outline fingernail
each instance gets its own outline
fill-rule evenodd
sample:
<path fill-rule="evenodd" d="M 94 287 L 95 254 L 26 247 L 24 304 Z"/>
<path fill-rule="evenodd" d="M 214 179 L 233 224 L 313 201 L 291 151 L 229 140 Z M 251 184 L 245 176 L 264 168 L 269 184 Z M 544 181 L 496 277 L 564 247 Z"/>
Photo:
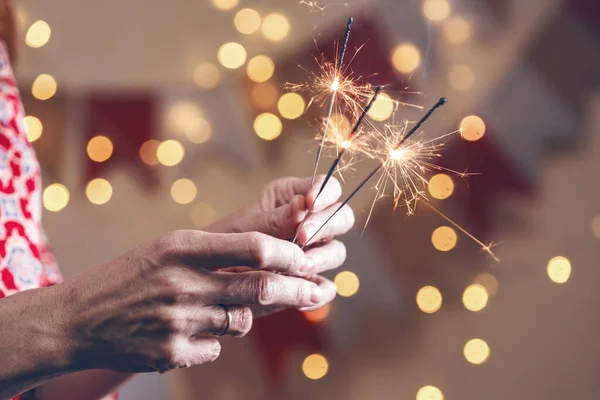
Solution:
<path fill-rule="evenodd" d="M 315 285 L 311 289 L 311 295 L 310 299 L 313 304 L 317 304 L 322 301 L 323 297 L 324 294 L 322 289 Z"/>
<path fill-rule="evenodd" d="M 300 272 L 307 273 L 311 271 L 314 267 L 314 261 L 310 258 L 307 257 L 303 263 L 300 267 Z"/>
<path fill-rule="evenodd" d="M 321 197 L 317 197 L 317 198 L 314 202 L 314 208 L 318 208 L 322 205 L 323 201 Z"/>

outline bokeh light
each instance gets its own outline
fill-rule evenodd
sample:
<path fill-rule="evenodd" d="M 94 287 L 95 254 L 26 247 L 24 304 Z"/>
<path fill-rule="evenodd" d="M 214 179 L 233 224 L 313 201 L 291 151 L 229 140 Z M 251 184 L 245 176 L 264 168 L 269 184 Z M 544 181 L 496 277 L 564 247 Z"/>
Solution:
<path fill-rule="evenodd" d="M 315 380 L 320 379 L 326 375 L 328 371 L 328 361 L 323 355 L 319 354 L 312 354 L 305 358 L 302 364 L 302 370 L 304 374 L 307 378 Z"/>
<path fill-rule="evenodd" d="M 202 62 L 195 67 L 193 75 L 194 81 L 198 86 L 204 89 L 211 89 L 217 86 L 220 80 L 220 72 L 218 68 L 215 64 L 207 62 Z"/>
<path fill-rule="evenodd" d="M 571 274 L 571 263 L 566 257 L 558 256 L 551 259 L 548 263 L 547 268 L 547 272 L 549 277 L 553 282 L 561 284 L 566 282 L 569 278 Z"/>
<path fill-rule="evenodd" d="M 174 201 L 180 204 L 188 204 L 192 202 L 195 198 L 197 194 L 197 188 L 195 184 L 191 180 L 183 178 L 177 180 L 172 184 L 170 193 Z"/>
<path fill-rule="evenodd" d="M 261 23 L 261 19 L 260 15 L 256 10 L 249 8 L 244 8 L 237 12 L 234 18 L 234 24 L 236 28 L 240 33 L 248 35 L 252 34 L 259 30 Z"/>
<path fill-rule="evenodd" d="M 490 349 L 488 344 L 484 340 L 477 338 L 468 341 L 465 345 L 463 351 L 465 357 L 468 362 L 478 365 L 484 363 L 489 358 L 490 354 Z"/>
<path fill-rule="evenodd" d="M 29 28 L 26 33 L 25 40 L 27 45 L 33 48 L 39 48 L 45 45 L 50 40 L 51 34 L 51 29 L 47 22 L 42 20 L 38 20 L 32 24 Z"/>
<path fill-rule="evenodd" d="M 225 11 L 230 10 L 237 6 L 239 2 L 239 0 L 211 0 L 213 5 L 218 9 Z"/>
<path fill-rule="evenodd" d="M 458 65 L 451 68 L 448 73 L 448 79 L 451 87 L 456 90 L 460 91 L 464 91 L 468 90 L 473 87 L 475 80 L 475 75 L 471 68 L 467 66 L 463 65 Z"/>
<path fill-rule="evenodd" d="M 446 199 L 452 195 L 454 189 L 454 185 L 453 180 L 447 174 L 441 173 L 435 175 L 431 177 L 428 183 L 428 190 L 432 197 L 436 198 L 441 200 Z"/>
<path fill-rule="evenodd" d="M 429 314 L 433 313 L 437 311 L 441 308 L 442 304 L 442 296 L 440 291 L 436 287 L 430 286 L 426 286 L 421 288 L 418 292 L 416 296 L 416 302 L 420 310 L 424 312 Z"/>
<path fill-rule="evenodd" d="M 152 165 L 158 165 L 159 163 L 157 156 L 157 151 L 159 144 L 160 146 L 160 141 L 154 139 L 150 139 L 144 142 L 140 148 L 139 154 L 141 159 L 145 164 Z"/>
<path fill-rule="evenodd" d="M 202 117 L 202 112 L 198 106 L 194 102 L 182 100 L 179 100 L 169 107 L 166 120 L 170 131 L 171 132 L 181 136 L 185 134 L 190 123 L 194 120 Z"/>
<path fill-rule="evenodd" d="M 434 386 L 428 385 L 419 389 L 416 396 L 416 400 L 445 400 L 442 391 Z"/>
<path fill-rule="evenodd" d="M 329 303 L 316 310 L 308 311 L 303 312 L 304 317 L 309 321 L 314 323 L 318 323 L 323 321 L 329 316 L 331 309 L 331 304 Z"/>
<path fill-rule="evenodd" d="M 48 100 L 56 94 L 57 88 L 57 83 L 55 79 L 52 75 L 46 74 L 40 74 L 34 81 L 32 85 L 32 94 L 36 99 L 41 100 Z"/>
<path fill-rule="evenodd" d="M 486 307 L 489 298 L 486 288 L 478 284 L 473 284 L 468 286 L 463 293 L 462 300 L 465 307 L 470 311 L 476 312 L 480 311 Z"/>
<path fill-rule="evenodd" d="M 592 220 L 591 226 L 592 232 L 596 238 L 600 239 L 600 215 L 596 215 Z"/>
<path fill-rule="evenodd" d="M 460 131 L 461 135 L 465 140 L 472 141 L 476 141 L 480 139 L 484 136 L 486 129 L 485 123 L 480 117 L 473 115 L 463 118 L 460 124 Z"/>
<path fill-rule="evenodd" d="M 494 297 L 497 295 L 499 288 L 499 284 L 497 279 L 492 273 L 484 272 L 477 275 L 473 281 L 473 283 L 483 286 L 487 291 L 490 298 Z"/>
<path fill-rule="evenodd" d="M 421 58 L 420 52 L 418 48 L 414 45 L 410 43 L 404 43 L 397 46 L 394 50 L 392 54 L 392 63 L 397 70 L 402 73 L 410 73 L 417 69 L 420 64 Z"/>
<path fill-rule="evenodd" d="M 254 124 L 254 129 L 256 133 L 261 139 L 268 140 L 273 140 L 280 136 L 282 129 L 282 123 L 280 119 L 275 115 L 270 113 L 263 113 L 256 117 Z"/>
<path fill-rule="evenodd" d="M 290 24 L 286 16 L 280 13 L 270 13 L 263 19 L 261 27 L 261 31 L 264 37 L 269 41 L 278 42 L 282 40 L 289 34 L 290 28 Z"/>
<path fill-rule="evenodd" d="M 45 208 L 49 211 L 56 212 L 61 210 L 66 207 L 70 199 L 70 195 L 68 190 L 63 184 L 55 183 L 48 186 L 43 192 L 42 201 Z"/>
<path fill-rule="evenodd" d="M 113 152 L 113 145 L 110 139 L 105 136 L 99 135 L 89 140 L 87 147 L 87 151 L 88 157 L 92 160 L 96 162 L 103 162 L 109 159 Z"/>
<path fill-rule="evenodd" d="M 287 119 L 293 120 L 298 118 L 304 113 L 305 107 L 305 102 L 303 98 L 300 94 L 296 93 L 287 93 L 282 95 L 278 102 L 278 109 L 281 116 Z"/>
<path fill-rule="evenodd" d="M 87 184 L 86 189 L 86 196 L 90 202 L 97 205 L 101 205 L 107 203 L 111 199 L 113 191 L 111 184 L 106 180 L 101 178 L 97 178 L 92 180 Z"/>
<path fill-rule="evenodd" d="M 160 163 L 166 166 L 172 166 L 176 165 L 181 162 L 184 156 L 185 151 L 183 146 L 180 142 L 176 140 L 171 139 L 163 142 L 158 145 L 156 154 L 159 162 Z"/>
<path fill-rule="evenodd" d="M 451 12 L 451 8 L 449 2 L 446 0 L 424 0 L 422 8 L 423 13 L 427 19 L 434 22 L 438 22 L 444 20 L 449 16 Z"/>
<path fill-rule="evenodd" d="M 249 60 L 247 67 L 247 73 L 249 78 L 253 81 L 259 83 L 266 81 L 272 77 L 275 69 L 275 65 L 270 57 L 263 55 L 258 55 Z"/>
<path fill-rule="evenodd" d="M 29 142 L 33 142 L 39 139 L 43 132 L 43 125 L 41 121 L 37 117 L 31 116 L 26 116 L 23 121 L 27 138 Z"/>
<path fill-rule="evenodd" d="M 342 271 L 335 276 L 334 281 L 336 287 L 337 293 L 341 296 L 346 297 L 350 297 L 357 293 L 359 289 L 360 283 L 359 279 L 355 273 L 348 271 Z"/>
<path fill-rule="evenodd" d="M 187 124 L 185 129 L 185 133 L 189 141 L 196 144 L 200 144 L 205 142 L 209 140 L 211 136 L 212 129 L 210 124 L 205 119 L 201 118 L 195 118 Z"/>
<path fill-rule="evenodd" d="M 253 103 L 259 108 L 264 110 L 268 110 L 275 106 L 277 102 L 278 96 L 278 91 L 275 85 L 269 82 L 257 84 L 253 87 L 251 95 Z"/>
<path fill-rule="evenodd" d="M 433 246 L 438 250 L 443 252 L 452 250 L 456 245 L 458 238 L 456 233 L 454 229 L 450 227 L 446 226 L 440 226 L 433 231 L 431 239 Z"/>
<path fill-rule="evenodd" d="M 233 42 L 229 42 L 222 45 L 219 49 L 217 55 L 219 62 L 225 67 L 231 69 L 237 69 L 244 65 L 245 61 L 246 61 L 247 53 L 245 49 L 241 44 Z"/>
<path fill-rule="evenodd" d="M 464 17 L 457 16 L 451 18 L 444 22 L 443 30 L 446 40 L 450 43 L 454 45 L 458 45 L 463 43 L 469 40 L 472 34 L 472 28 L 470 22 Z"/>
<path fill-rule="evenodd" d="M 373 119 L 377 121 L 384 121 L 390 118 L 394 110 L 394 103 L 390 97 L 390 96 L 384 93 L 381 93 L 373 104 L 371 109 L 369 110 L 368 115 Z"/>
<path fill-rule="evenodd" d="M 193 223 L 196 227 L 201 229 L 212 223 L 216 220 L 217 215 L 216 211 L 213 206 L 207 203 L 203 202 L 199 202 L 194 204 L 190 212 L 190 217 Z"/>

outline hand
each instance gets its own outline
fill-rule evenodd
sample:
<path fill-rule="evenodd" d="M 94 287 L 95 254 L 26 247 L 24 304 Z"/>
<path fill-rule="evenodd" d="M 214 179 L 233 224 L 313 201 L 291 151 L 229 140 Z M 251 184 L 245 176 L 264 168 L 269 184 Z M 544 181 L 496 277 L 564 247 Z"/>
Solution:
<path fill-rule="evenodd" d="M 300 229 L 297 239 L 299 244 L 305 244 L 317 230 L 333 213 L 341 205 L 337 201 L 342 193 L 341 186 L 336 178 L 332 177 L 318 198 L 317 194 L 326 176 L 320 175 L 311 186 L 311 178 L 299 178 L 291 177 L 278 179 L 267 184 L 256 201 L 239 211 L 225 218 L 206 228 L 210 232 L 241 232 L 258 231 L 280 239 L 288 240 L 293 238 L 302 221 L 317 198 L 316 204 Z M 344 245 L 333 238 L 350 230 L 354 223 L 354 215 L 352 209 L 346 204 L 311 241 L 306 254 L 315 260 L 315 267 L 314 274 L 338 267 L 344 262 L 346 253 Z"/>
<path fill-rule="evenodd" d="M 342 192 L 341 186 L 335 176 L 330 179 L 305 222 L 300 229 L 301 222 L 314 203 L 325 176 L 321 175 L 316 178 L 315 183 L 311 186 L 311 178 L 299 178 L 291 177 L 278 179 L 267 184 L 258 198 L 254 203 L 206 228 L 210 232 L 235 232 L 258 231 L 282 239 L 291 239 L 299 229 L 297 241 L 304 245 L 313 234 L 331 215 L 339 207 L 340 203 L 336 203 Z M 302 310 L 310 310 L 320 308 L 335 297 L 335 285 L 329 280 L 316 274 L 339 267 L 346 259 L 346 249 L 343 243 L 332 239 L 336 236 L 346 233 L 354 225 L 354 213 L 346 204 L 311 241 L 310 245 L 306 247 L 306 255 L 314 260 L 314 269 L 308 272 L 309 277 L 305 277 L 320 286 L 328 295 L 324 297 L 329 300 L 313 306 L 302 308 Z M 252 307 L 255 317 L 283 310 L 282 307 Z M 249 270 L 244 267 L 225 269 L 231 272 L 245 272 Z"/>
<path fill-rule="evenodd" d="M 252 324 L 252 314 L 247 305 L 262 307 L 309 307 L 332 299 L 317 283 L 305 279 L 268 272 L 263 269 L 302 276 L 312 269 L 312 261 L 297 245 L 259 233 L 225 234 L 213 234 L 200 231 L 176 231 L 136 248 L 118 259 L 84 273 L 64 284 L 70 295 L 66 297 L 68 340 L 78 344 L 75 354 L 76 363 L 80 369 L 109 369 L 127 372 L 163 371 L 210 362 L 218 357 L 221 348 L 218 340 L 209 334 L 221 334 L 226 323 L 226 315 L 221 304 L 229 307 L 232 319 L 228 334 L 234 336 L 242 336 L 248 332 Z M 218 267 L 230 267 L 249 266 L 255 270 L 236 273 L 217 271 Z"/>

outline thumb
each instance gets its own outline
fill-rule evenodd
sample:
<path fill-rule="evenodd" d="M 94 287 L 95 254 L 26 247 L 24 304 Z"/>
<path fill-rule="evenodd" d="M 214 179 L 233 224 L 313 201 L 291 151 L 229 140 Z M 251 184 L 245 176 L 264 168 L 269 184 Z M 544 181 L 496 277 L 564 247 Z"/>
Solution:
<path fill-rule="evenodd" d="M 255 220 L 253 224 L 255 230 L 280 239 L 288 239 L 294 236 L 297 228 L 307 212 L 305 205 L 305 198 L 301 195 L 295 195 L 289 203 L 276 208 L 271 211 L 259 213 L 254 216 Z"/>

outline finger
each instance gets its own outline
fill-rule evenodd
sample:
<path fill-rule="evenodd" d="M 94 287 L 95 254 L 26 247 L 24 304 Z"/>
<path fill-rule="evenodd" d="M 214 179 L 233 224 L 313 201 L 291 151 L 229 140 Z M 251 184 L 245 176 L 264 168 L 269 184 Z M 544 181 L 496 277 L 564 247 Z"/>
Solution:
<path fill-rule="evenodd" d="M 295 235 L 297 227 L 306 215 L 305 200 L 304 196 L 300 195 L 295 195 L 288 204 L 276 208 L 269 212 L 262 212 L 256 213 L 249 217 L 248 227 L 250 231 L 257 231 L 281 239 L 289 239 Z"/>
<path fill-rule="evenodd" d="M 307 218 L 298 235 L 298 243 L 305 244 L 309 241 L 313 243 L 325 238 L 337 236 L 348 232 L 354 224 L 355 220 L 352 208 L 346 204 L 337 212 L 340 202 L 332 205 L 322 212 L 310 214 Z M 336 213 L 333 217 L 329 219 L 334 213 Z"/>
<path fill-rule="evenodd" d="M 307 277 L 306 279 L 311 281 L 318 285 L 323 292 L 323 297 L 321 301 L 317 304 L 312 306 L 300 308 L 300 311 L 312 311 L 318 309 L 331 302 L 335 299 L 337 293 L 335 283 L 319 275 L 316 275 L 311 277 Z"/>
<path fill-rule="evenodd" d="M 157 372 L 163 373 L 174 369 L 183 368 L 209 363 L 215 361 L 220 354 L 221 346 L 218 340 L 214 338 L 200 337 L 187 337 L 179 335 L 175 338 L 164 351 L 164 357 L 155 363 L 154 368 Z"/>
<path fill-rule="evenodd" d="M 305 279 L 262 271 L 251 271 L 253 272 L 237 273 L 215 272 L 213 278 L 215 288 L 212 293 L 213 303 L 218 304 L 240 304 L 249 305 L 256 304 L 264 306 L 305 307 L 320 303 L 323 297 L 322 290 L 314 283 Z"/>
<path fill-rule="evenodd" d="M 278 207 L 289 203 L 294 196 L 299 195 L 305 195 L 311 187 L 311 178 L 286 177 L 275 180 L 266 185 L 265 194 L 267 200 L 267 204 L 272 208 Z"/>
<path fill-rule="evenodd" d="M 315 182 L 306 195 L 306 205 L 307 209 L 313 208 L 313 212 L 317 212 L 323 210 L 338 200 L 342 193 L 342 188 L 336 177 L 331 177 L 322 191 L 320 195 L 321 187 L 325 179 L 326 175 L 319 175 L 315 180 Z"/>
<path fill-rule="evenodd" d="M 176 257 L 171 257 L 188 263 L 193 266 L 198 266 L 206 269 L 213 270 L 218 267 L 247 266 L 259 269 L 266 269 L 299 275 L 303 274 L 312 267 L 309 260 L 297 245 L 262 233 L 257 232 L 226 234 L 211 234 L 199 231 L 177 231 L 171 233 L 172 238 L 164 239 L 166 243 L 159 245 L 167 247 L 164 251 Z"/>
<path fill-rule="evenodd" d="M 220 336 L 225 335 L 237 337 L 243 337 L 250 331 L 253 321 L 253 317 L 251 309 L 245 306 L 209 306 L 204 308 L 206 319 L 202 332 Z"/>
<path fill-rule="evenodd" d="M 304 253 L 313 261 L 313 269 L 308 272 L 309 275 L 314 275 L 340 267 L 345 262 L 347 253 L 345 245 L 341 242 L 336 240 L 332 240 L 320 246 L 314 247 Z"/>

